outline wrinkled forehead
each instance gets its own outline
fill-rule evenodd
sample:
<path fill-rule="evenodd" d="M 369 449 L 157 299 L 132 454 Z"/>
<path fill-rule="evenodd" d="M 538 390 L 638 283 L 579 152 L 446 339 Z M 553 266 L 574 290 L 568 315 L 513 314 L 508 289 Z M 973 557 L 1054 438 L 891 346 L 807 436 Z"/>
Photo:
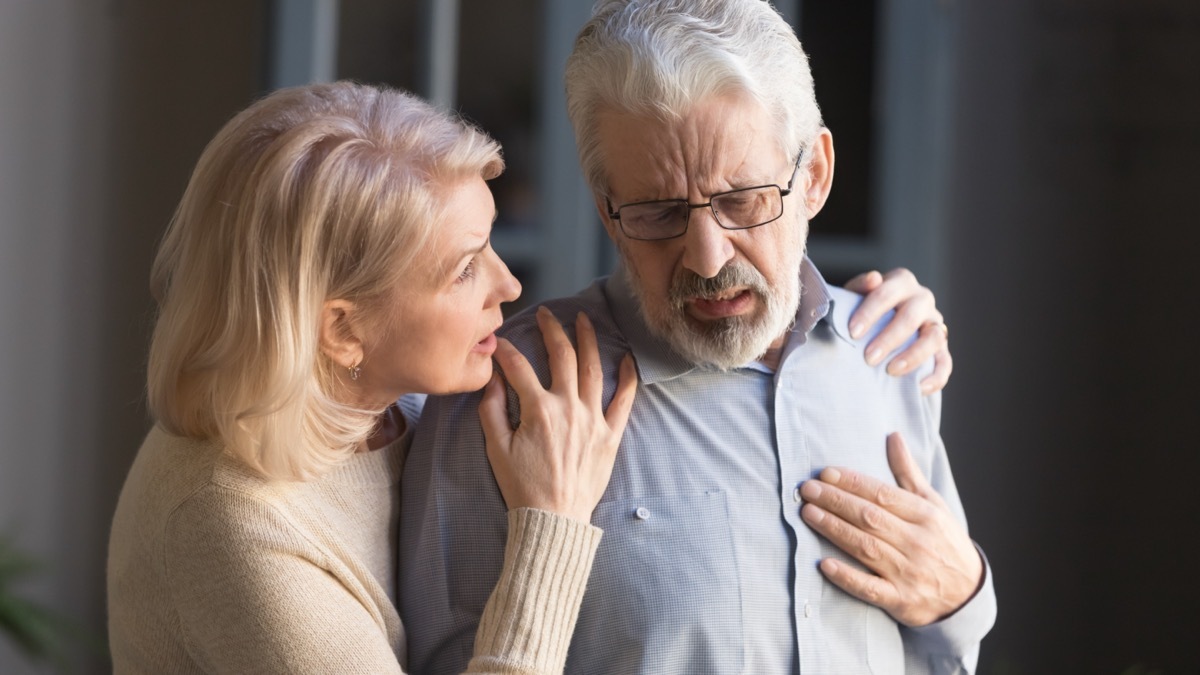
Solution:
<path fill-rule="evenodd" d="M 660 115 L 604 109 L 597 114 L 597 138 L 610 197 L 625 202 L 664 198 L 695 197 L 740 187 L 778 182 L 789 162 L 786 153 L 779 143 L 772 117 L 761 105 L 744 95 L 726 94 L 708 98 L 675 115 Z"/>

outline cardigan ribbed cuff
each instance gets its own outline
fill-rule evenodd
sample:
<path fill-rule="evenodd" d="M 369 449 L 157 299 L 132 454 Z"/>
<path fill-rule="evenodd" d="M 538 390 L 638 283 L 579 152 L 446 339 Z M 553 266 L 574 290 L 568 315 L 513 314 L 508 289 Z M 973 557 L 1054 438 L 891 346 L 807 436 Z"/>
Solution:
<path fill-rule="evenodd" d="M 519 508 L 508 512 L 508 533 L 504 563 L 500 578 L 484 610 L 476 637 L 474 654 L 467 672 L 518 673 L 562 673 L 567 653 L 602 532 L 590 524 L 549 512 L 530 508 Z"/>

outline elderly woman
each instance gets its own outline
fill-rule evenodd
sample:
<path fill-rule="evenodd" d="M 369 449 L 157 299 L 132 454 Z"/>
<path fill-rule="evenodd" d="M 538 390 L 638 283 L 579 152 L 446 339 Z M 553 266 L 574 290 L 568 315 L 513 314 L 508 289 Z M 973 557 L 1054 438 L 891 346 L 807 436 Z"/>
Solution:
<path fill-rule="evenodd" d="M 475 640 L 471 672 L 560 672 L 601 532 L 587 521 L 605 489 L 634 396 L 635 376 L 629 356 L 607 412 L 602 406 L 595 336 L 585 315 L 576 320 L 576 348 L 556 321 L 544 314 L 539 323 L 553 360 L 551 389 L 543 388 L 524 359 L 494 332 L 502 322 L 500 304 L 515 299 L 521 287 L 488 243 L 496 208 L 485 181 L 501 173 L 500 148 L 483 133 L 405 93 L 346 83 L 279 90 L 233 118 L 205 149 L 163 241 L 153 268 L 152 285 L 159 309 L 149 356 L 148 401 L 156 422 L 139 451 L 120 498 L 112 529 L 108 575 L 111 649 L 117 673 L 399 673 L 405 662 L 405 632 L 395 608 L 399 475 L 422 400 L 409 394 L 466 392 L 486 386 L 481 409 L 493 470 L 510 511 L 506 561 L 489 603 Z M 901 325 L 939 319 L 928 292 L 905 274 L 883 283 L 877 274 L 859 282 L 864 291 L 876 288 L 868 313 L 902 303 Z M 522 423 L 515 432 L 508 424 L 494 358 L 521 399 Z M 908 352 L 923 358 L 944 346 L 941 334 L 933 330 Z"/>

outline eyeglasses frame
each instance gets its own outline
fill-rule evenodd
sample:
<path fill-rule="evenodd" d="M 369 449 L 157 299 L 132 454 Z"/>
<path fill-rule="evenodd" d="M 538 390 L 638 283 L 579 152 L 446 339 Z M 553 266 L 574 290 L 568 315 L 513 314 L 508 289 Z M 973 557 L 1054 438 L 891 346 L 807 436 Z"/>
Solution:
<path fill-rule="evenodd" d="M 712 194 L 708 202 L 700 204 L 692 204 L 685 199 L 656 199 L 622 204 L 614 210 L 609 197 L 604 197 L 609 218 L 618 222 L 624 235 L 630 239 L 641 241 L 664 241 L 677 238 L 686 234 L 692 210 L 707 207 L 712 211 L 714 221 L 723 229 L 731 231 L 748 230 L 768 224 L 781 218 L 783 214 L 782 199 L 792 193 L 792 189 L 803 155 L 803 148 L 796 157 L 791 176 L 785 188 L 775 183 L 744 187 Z M 780 214 L 771 219 L 755 225 L 741 227 L 730 227 L 723 224 L 712 205 L 714 199 L 740 192 L 762 189 L 762 188 L 773 187 L 779 190 L 781 201 Z M 620 217 L 620 210 L 628 207 L 656 203 L 669 203 L 686 205 L 687 209 L 683 229 L 677 234 L 664 237 L 647 238 L 632 236 L 625 229 Z"/>

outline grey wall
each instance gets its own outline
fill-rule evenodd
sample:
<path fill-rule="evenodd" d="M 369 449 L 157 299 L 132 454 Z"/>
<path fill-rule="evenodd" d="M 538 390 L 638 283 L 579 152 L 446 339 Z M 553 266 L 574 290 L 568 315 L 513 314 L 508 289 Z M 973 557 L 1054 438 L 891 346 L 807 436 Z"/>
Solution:
<path fill-rule="evenodd" d="M 953 331 L 956 373 L 946 396 L 945 432 L 976 538 L 983 542 L 997 571 L 1000 620 L 983 649 L 995 673 L 1120 673 L 1138 663 L 1176 673 L 1200 673 L 1197 560 L 1200 523 L 1196 385 L 1200 378 L 1196 357 L 1197 262 L 1200 258 L 1196 204 L 1200 171 L 1200 4 L 1186 0 L 960 2 L 962 32 L 949 268 L 951 284 L 940 290 Z"/>
<path fill-rule="evenodd" d="M 150 307 L 147 280 L 152 251 L 204 143 L 232 113 L 249 102 L 260 85 L 264 27 L 262 3 L 231 2 L 165 3 L 154 0 L 5 0 L 0 5 L 0 440 L 0 534 L 13 535 L 22 548 L 49 563 L 48 573 L 29 585 L 28 592 L 101 636 L 103 629 L 103 567 L 108 525 L 120 484 L 148 423 L 142 406 L 143 366 Z M 22 673 L 30 669 L 0 640 L 0 673 Z M 77 664 L 83 672 L 107 672 L 103 659 L 81 656 Z"/>
<path fill-rule="evenodd" d="M 1200 6 L 1189 0 L 954 0 L 960 23 L 952 189 L 946 284 L 937 290 L 952 327 L 957 370 L 946 398 L 945 432 L 974 531 L 996 567 L 1001 610 L 998 626 L 984 646 L 984 673 L 1118 673 L 1137 662 L 1179 674 L 1200 669 L 1194 642 L 1200 588 L 1190 568 L 1198 552 L 1196 398 L 1188 384 L 1198 381 L 1194 320 L 1198 242 L 1194 205 L 1200 182 Z M 5 0 L 0 3 L 0 440 L 0 529 L 52 563 L 51 574 L 29 590 L 98 632 L 103 626 L 103 562 L 107 525 L 119 486 L 147 423 L 140 400 L 149 309 L 146 281 L 152 250 L 203 144 L 260 87 L 264 24 L 263 3 L 136 0 Z M 0 673 L 25 673 L 8 646 L 0 643 Z M 105 672 L 103 660 L 83 660 L 83 672 Z"/>

